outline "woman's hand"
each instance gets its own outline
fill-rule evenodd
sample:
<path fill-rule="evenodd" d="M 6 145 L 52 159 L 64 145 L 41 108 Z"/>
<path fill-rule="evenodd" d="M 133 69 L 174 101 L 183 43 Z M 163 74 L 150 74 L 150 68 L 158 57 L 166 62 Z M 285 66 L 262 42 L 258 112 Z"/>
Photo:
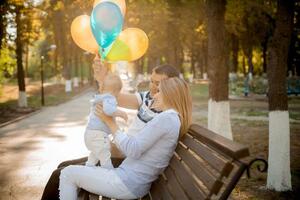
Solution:
<path fill-rule="evenodd" d="M 103 107 L 102 104 L 97 104 L 96 107 L 95 114 L 108 126 L 113 134 L 120 128 L 118 126 L 113 118 L 113 117 L 105 115 L 103 111 Z"/>

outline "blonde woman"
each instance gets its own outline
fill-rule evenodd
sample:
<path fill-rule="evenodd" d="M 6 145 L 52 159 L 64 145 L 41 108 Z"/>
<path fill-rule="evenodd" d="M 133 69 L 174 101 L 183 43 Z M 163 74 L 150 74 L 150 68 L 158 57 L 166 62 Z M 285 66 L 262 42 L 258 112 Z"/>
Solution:
<path fill-rule="evenodd" d="M 167 167 L 176 147 L 179 138 L 185 134 L 191 122 L 192 102 L 189 88 L 187 83 L 183 80 L 176 77 L 162 80 L 159 86 L 159 91 L 155 94 L 154 99 L 155 107 L 163 111 L 156 116 L 137 134 L 131 136 L 121 131 L 115 121 L 111 117 L 107 116 L 102 113 L 101 107 L 97 107 L 97 114 L 108 126 L 112 133 L 112 140 L 124 154 L 126 158 L 118 168 L 110 169 L 106 169 L 101 167 L 69 166 L 61 171 L 60 180 L 60 199 L 65 200 L 73 200 L 77 199 L 77 189 L 82 188 L 90 192 L 105 196 L 112 198 L 123 199 L 130 199 L 139 198 L 147 194 L 153 181 L 157 179 L 158 175 Z"/>

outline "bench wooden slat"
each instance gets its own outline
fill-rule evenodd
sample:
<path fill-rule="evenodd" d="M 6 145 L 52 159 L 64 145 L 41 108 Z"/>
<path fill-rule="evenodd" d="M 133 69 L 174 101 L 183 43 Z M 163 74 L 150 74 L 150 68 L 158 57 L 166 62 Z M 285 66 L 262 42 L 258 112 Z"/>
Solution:
<path fill-rule="evenodd" d="M 169 192 L 166 186 L 166 183 L 162 177 L 160 175 L 160 178 L 152 185 L 151 190 L 151 196 L 153 200 L 173 200 L 173 198 Z"/>
<path fill-rule="evenodd" d="M 227 160 L 227 161 L 217 156 L 216 153 L 214 153 L 212 149 L 210 149 L 204 145 L 196 141 L 188 136 L 186 136 L 182 141 L 183 144 L 193 151 L 200 157 L 210 164 L 212 167 L 223 175 L 227 177 L 230 173 L 233 168 L 233 166 L 231 165 L 229 160 Z"/>
<path fill-rule="evenodd" d="M 183 161 L 190 167 L 192 171 L 207 188 L 208 190 L 212 191 L 212 193 L 216 194 L 220 189 L 223 183 L 221 181 L 217 180 L 217 177 L 214 177 L 208 170 L 206 166 L 198 160 L 186 149 L 180 145 L 179 144 L 176 150 L 176 151 Z"/>
<path fill-rule="evenodd" d="M 165 174 L 168 179 L 167 182 L 167 187 L 171 194 L 174 199 L 187 200 L 189 199 L 184 192 L 177 180 L 174 173 L 173 172 L 170 168 L 169 166 L 165 171 Z"/>
<path fill-rule="evenodd" d="M 189 134 L 190 134 L 197 139 L 205 144 L 209 145 L 217 151 L 224 154 L 236 159 L 245 158 L 243 157 L 249 156 L 249 151 L 247 147 L 238 143 L 232 141 L 213 132 L 198 125 L 194 124 L 192 124 L 189 130 Z"/>
<path fill-rule="evenodd" d="M 181 185 L 191 199 L 196 200 L 204 200 L 206 195 L 201 190 L 199 186 L 195 180 L 191 175 L 190 172 L 187 171 L 179 160 L 174 156 L 171 161 L 170 164 L 171 167 L 175 173 L 181 183 Z"/>

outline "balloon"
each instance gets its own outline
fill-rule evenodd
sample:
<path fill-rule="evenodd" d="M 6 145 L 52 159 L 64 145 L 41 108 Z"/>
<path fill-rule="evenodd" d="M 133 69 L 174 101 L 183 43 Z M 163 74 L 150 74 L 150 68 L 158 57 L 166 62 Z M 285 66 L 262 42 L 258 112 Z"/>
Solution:
<path fill-rule="evenodd" d="M 113 43 L 118 36 L 122 29 L 123 23 L 123 17 L 119 7 L 115 4 L 111 2 L 103 2 L 98 4 L 97 4 L 93 10 L 91 16 L 90 21 L 92 32 L 99 46 L 103 48 L 106 48 Z"/>
<path fill-rule="evenodd" d="M 108 61 L 133 61 L 138 59 L 144 55 L 148 47 L 149 42 L 146 33 L 140 29 L 136 28 L 128 28 L 123 31 L 122 31 L 117 39 L 113 44 L 110 51 L 109 52 L 106 57 L 107 62 Z"/>
<path fill-rule="evenodd" d="M 103 2 L 110 2 L 114 3 L 119 6 L 120 9 L 123 16 L 124 18 L 126 10 L 126 5 L 125 0 L 95 0 L 93 6 L 94 7 L 100 3 Z"/>
<path fill-rule="evenodd" d="M 92 33 L 90 26 L 90 17 L 87 15 L 83 15 L 76 17 L 73 21 L 71 25 L 71 35 L 75 43 L 81 48 L 86 51 L 93 53 L 97 53 L 98 51 L 98 45 Z"/>

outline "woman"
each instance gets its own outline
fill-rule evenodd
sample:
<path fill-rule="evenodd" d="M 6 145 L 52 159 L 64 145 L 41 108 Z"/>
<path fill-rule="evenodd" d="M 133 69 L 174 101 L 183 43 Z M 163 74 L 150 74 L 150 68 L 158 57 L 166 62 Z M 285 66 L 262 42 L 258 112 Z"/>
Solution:
<path fill-rule="evenodd" d="M 163 111 L 152 119 L 141 131 L 133 136 L 129 136 L 121 131 L 118 126 L 112 118 L 104 115 L 100 107 L 97 108 L 97 114 L 108 126 L 111 130 L 112 134 L 112 140 L 117 146 L 127 157 L 118 168 L 112 169 L 106 169 L 101 167 L 69 166 L 61 171 L 60 180 L 60 198 L 63 200 L 70 200 L 77 199 L 77 189 L 82 188 L 90 192 L 105 196 L 112 198 L 123 199 L 130 199 L 139 198 L 147 194 L 151 186 L 151 184 L 168 165 L 178 142 L 178 139 L 185 134 L 191 122 L 192 103 L 190 92 L 188 85 L 185 81 L 178 78 L 171 78 L 160 81 L 159 92 L 154 96 L 154 100 L 156 108 Z"/>

